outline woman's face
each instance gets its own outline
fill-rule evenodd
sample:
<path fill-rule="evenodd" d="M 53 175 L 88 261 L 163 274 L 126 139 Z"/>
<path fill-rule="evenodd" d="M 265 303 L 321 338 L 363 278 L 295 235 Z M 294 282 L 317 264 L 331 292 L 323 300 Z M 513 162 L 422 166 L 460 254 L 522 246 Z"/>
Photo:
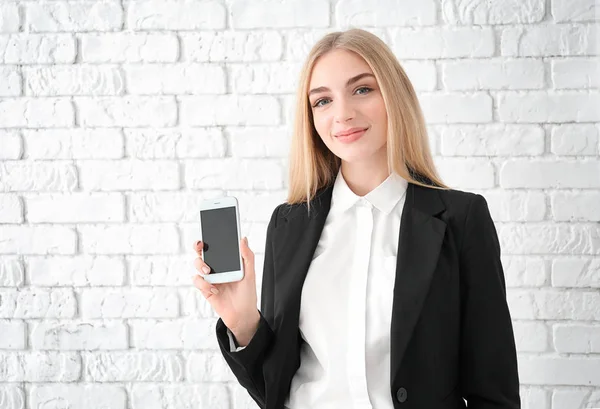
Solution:
<path fill-rule="evenodd" d="M 314 124 L 317 132 L 327 147 L 338 157 L 347 162 L 355 162 L 386 161 L 387 113 L 378 84 L 368 64 L 355 53 L 338 49 L 321 56 L 314 65 L 309 87 L 309 102 L 313 114 Z M 366 129 L 366 132 L 354 134 L 347 139 L 337 135 L 353 128 Z"/>

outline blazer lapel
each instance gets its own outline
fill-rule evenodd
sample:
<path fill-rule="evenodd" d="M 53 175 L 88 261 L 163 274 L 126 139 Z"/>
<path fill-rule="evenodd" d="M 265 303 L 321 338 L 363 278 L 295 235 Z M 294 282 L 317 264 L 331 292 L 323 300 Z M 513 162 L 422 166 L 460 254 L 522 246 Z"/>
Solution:
<path fill-rule="evenodd" d="M 436 190 L 409 183 L 401 220 L 398 249 L 391 324 L 391 385 L 395 385 L 397 374 L 410 337 L 419 316 L 437 261 L 445 233 L 446 225 L 443 221 L 433 216 L 444 210 L 444 205 Z M 311 214 L 308 216 L 306 205 L 301 205 L 297 208 L 283 208 L 281 212 L 282 219 L 275 230 L 273 247 L 275 274 L 274 285 L 275 297 L 274 301 L 275 325 L 281 329 L 282 343 L 294 342 L 298 334 L 298 328 L 302 287 L 315 250 L 319 240 L 330 208 L 333 185 L 331 184 L 319 191 L 311 205 Z"/>
<path fill-rule="evenodd" d="M 401 219 L 397 257 L 396 277 L 395 279 L 391 325 L 391 386 L 395 385 L 403 357 L 423 305 L 439 255 L 446 228 L 446 224 L 441 220 L 432 216 L 441 213 L 445 208 L 436 190 L 409 183 L 407 195 Z"/>

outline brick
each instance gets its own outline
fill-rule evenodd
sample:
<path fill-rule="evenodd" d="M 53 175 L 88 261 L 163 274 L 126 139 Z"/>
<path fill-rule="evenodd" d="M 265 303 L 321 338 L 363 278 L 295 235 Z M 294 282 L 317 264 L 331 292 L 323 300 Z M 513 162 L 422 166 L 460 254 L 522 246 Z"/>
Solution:
<path fill-rule="evenodd" d="M 586 155 L 593 156 L 597 156 L 599 152 L 599 133 L 597 128 L 590 124 L 564 124 L 552 128 L 550 141 L 552 154 L 570 156 L 582 156 Z"/>
<path fill-rule="evenodd" d="M 429 123 L 484 123 L 491 122 L 493 118 L 492 109 L 492 99 L 488 94 L 482 93 L 465 94 L 459 93 L 436 93 L 422 94 L 419 98 L 423 113 Z"/>
<path fill-rule="evenodd" d="M 559 387 L 557 388 L 553 388 L 552 401 L 553 408 L 591 408 L 598 407 L 598 402 L 600 402 L 600 390 L 597 388 L 590 388 L 564 389 Z"/>
<path fill-rule="evenodd" d="M 117 63 L 154 62 L 171 62 L 176 61 L 179 53 L 179 44 L 177 38 L 174 34 L 150 33 L 137 33 L 121 32 L 121 33 L 81 34 L 81 58 L 82 62 L 94 62 L 98 63 L 107 62 Z"/>
<path fill-rule="evenodd" d="M 132 1 L 128 3 L 127 13 L 128 17 L 127 21 L 129 29 L 138 30 L 209 30 L 226 29 L 227 10 L 225 5 L 215 1 L 195 1 L 177 2 L 153 0 L 149 1 Z"/>
<path fill-rule="evenodd" d="M 548 350 L 549 340 L 549 332 L 546 324 L 542 322 L 524 321 L 513 322 L 513 327 L 516 345 L 518 352 L 544 352 Z"/>
<path fill-rule="evenodd" d="M 528 257 L 503 255 L 501 258 L 504 272 L 506 287 L 539 287 L 547 285 L 548 281 L 548 275 L 546 266 L 544 260 L 539 257 Z"/>
<path fill-rule="evenodd" d="M 468 125 L 450 126 L 442 128 L 440 141 L 442 155 L 447 156 L 536 156 L 544 153 L 545 139 L 544 129 L 538 126 L 530 125 L 523 125 L 488 124 L 484 125 Z"/>
<path fill-rule="evenodd" d="M 218 318 L 218 316 L 210 304 L 198 289 L 194 287 L 190 276 L 189 280 L 190 286 L 187 288 L 179 288 L 179 294 L 182 301 L 182 308 L 181 315 L 183 316 L 195 318 L 199 317 L 212 318 Z"/>
<path fill-rule="evenodd" d="M 166 128 L 162 129 L 150 128 L 126 129 L 125 134 L 128 157 L 144 159 L 169 158 L 214 158 L 225 157 L 227 150 L 227 142 L 220 128 L 205 127 L 207 128 Z"/>
<path fill-rule="evenodd" d="M 229 4 L 230 10 L 230 24 L 235 29 L 261 29 L 265 27 L 265 22 L 269 21 L 268 28 L 278 28 L 301 27 L 307 28 L 322 27 L 329 27 L 331 22 L 330 19 L 329 3 L 316 0 L 262 0 L 259 7 L 254 4 L 239 0 L 234 0 Z"/>
<path fill-rule="evenodd" d="M 21 287 L 24 283 L 24 267 L 22 261 L 18 257 L 7 257 L 0 258 L 0 287 Z"/>
<path fill-rule="evenodd" d="M 231 189 L 263 189 L 268 190 L 279 189 L 283 187 L 283 170 L 279 162 L 274 160 L 238 160 L 234 158 L 227 158 L 225 159 L 208 159 L 200 161 L 190 161 L 185 163 L 185 185 L 193 189 L 216 189 L 225 186 Z"/>
<path fill-rule="evenodd" d="M 233 92 L 237 94 L 279 94 L 286 93 L 290 94 L 295 92 L 297 87 L 297 81 L 301 68 L 300 64 L 293 62 L 280 62 L 278 63 L 256 63 L 249 66 L 242 64 L 228 64 L 228 76 Z"/>
<path fill-rule="evenodd" d="M 25 225 L 7 225 L 2 228 L 3 232 L 2 239 L 0 242 L 0 254 L 17 254 L 21 255 L 28 254 L 46 255 L 53 254 L 75 254 L 77 247 L 77 236 L 75 232 L 71 227 L 42 225 L 35 226 Z"/>
<path fill-rule="evenodd" d="M 598 20 L 598 16 L 599 6 L 597 0 L 574 0 L 570 1 L 552 0 L 551 5 L 551 14 L 555 22 L 567 22 L 569 23 L 577 21 L 591 21 Z"/>
<path fill-rule="evenodd" d="M 505 161 L 500 168 L 500 185 L 504 188 L 552 188 L 557 189 L 580 188 L 600 188 L 600 161 L 566 160 L 539 161 L 535 160 L 519 159 Z"/>
<path fill-rule="evenodd" d="M 279 60 L 283 51 L 283 43 L 281 35 L 277 31 L 270 30 L 268 31 L 210 31 L 195 33 L 182 33 L 181 37 L 183 53 L 186 61 L 219 62 L 240 62 L 273 61 Z"/>
<path fill-rule="evenodd" d="M 196 385 L 192 384 L 172 385 L 144 385 L 139 383 L 133 386 L 131 396 L 131 405 L 132 409 L 159 409 L 192 407 L 218 409 L 229 409 L 229 386 L 225 384 L 220 384 Z"/>
<path fill-rule="evenodd" d="M 288 29 L 283 32 L 285 36 L 285 44 L 284 61 L 304 61 L 310 50 L 316 42 L 331 31 L 330 29 L 313 28 L 309 29 Z M 373 31 L 369 28 L 364 28 L 368 31 Z"/>
<path fill-rule="evenodd" d="M 0 318 L 24 319 L 37 318 L 71 318 L 75 316 L 77 306 L 77 302 L 72 290 L 64 289 L 25 288 L 20 290 L 8 289 L 0 289 L 0 294 L 2 301 L 0 308 Z"/>
<path fill-rule="evenodd" d="M 174 254 L 179 252 L 179 237 L 178 232 L 175 226 L 166 224 L 152 225 L 134 225 L 124 224 L 122 225 L 87 225 L 79 227 L 81 239 L 81 247 L 85 254 L 104 254 L 108 255 L 121 254 Z"/>
<path fill-rule="evenodd" d="M 501 190 L 493 191 L 488 190 L 483 193 L 488 202 L 489 209 L 493 219 L 498 222 L 505 221 L 541 221 L 545 219 L 546 209 L 546 198 L 544 192 L 534 191 L 524 191 L 520 190 L 512 191 Z"/>
<path fill-rule="evenodd" d="M 208 383 L 215 382 L 234 382 L 237 380 L 220 352 L 216 352 L 212 353 L 207 351 L 203 351 L 200 353 L 191 353 L 187 360 L 186 371 L 186 378 L 193 382 L 204 382 Z"/>
<path fill-rule="evenodd" d="M 531 320 L 575 320 L 600 321 L 600 293 L 591 291 L 547 289 L 509 289 L 507 292 L 507 299 L 511 310 L 512 318 L 516 320 L 522 319 Z"/>
<path fill-rule="evenodd" d="M 416 91 L 433 91 L 437 89 L 437 71 L 435 63 L 431 61 L 413 60 L 415 61 L 404 61 L 401 63 L 402 67 L 412 83 L 413 87 Z"/>
<path fill-rule="evenodd" d="M 20 132 L 16 130 L 0 130 L 0 145 L 3 147 L 0 150 L 0 160 L 14 160 L 21 159 L 23 152 L 23 144 Z"/>
<path fill-rule="evenodd" d="M 25 402 L 25 391 L 20 387 L 16 386 L 10 385 L 0 385 L 0 401 L 5 405 L 4 409 L 26 409 Z"/>
<path fill-rule="evenodd" d="M 22 94 L 21 79 L 21 74 L 19 68 L 15 66 L 6 66 L 4 67 L 0 66 L 0 78 L 2 78 L 2 82 L 0 82 L 0 97 L 20 96 Z M 0 17 L 1 15 L 1 6 L 0 4 Z"/>
<path fill-rule="evenodd" d="M 593 25 L 573 24 L 556 24 L 551 21 L 545 24 L 508 27 L 501 32 L 501 56 L 546 57 L 558 56 L 562 57 L 584 55 L 598 55 L 599 51 L 598 44 L 594 39 L 598 37 L 598 28 Z"/>
<path fill-rule="evenodd" d="M 139 160 L 105 161 L 90 161 L 80 162 L 81 185 L 84 190 L 88 191 L 92 190 L 113 191 L 144 190 L 174 190 L 180 188 L 178 164 L 173 161 L 143 161 Z"/>
<path fill-rule="evenodd" d="M 481 2 L 473 4 L 465 3 L 458 0 L 451 0 L 442 2 L 442 14 L 444 22 L 455 24 L 469 25 L 476 24 L 486 25 L 491 24 L 523 24 L 539 22 L 543 20 L 545 13 L 545 2 L 542 0 L 503 0 L 491 2 Z"/>
<path fill-rule="evenodd" d="M 337 24 L 346 27 L 384 27 L 434 25 L 437 21 L 436 15 L 437 9 L 435 1 L 431 0 L 424 1 L 410 5 L 409 3 L 398 3 L 393 1 L 387 0 L 368 1 L 364 0 L 342 0 L 335 4 L 335 15 Z"/>
<path fill-rule="evenodd" d="M 14 2 L 6 2 L 0 5 L 0 33 L 7 32 L 18 32 L 20 28 L 20 18 L 19 7 L 18 3 Z"/>
<path fill-rule="evenodd" d="M 526 93 L 504 92 L 499 92 L 497 97 L 498 105 L 498 119 L 502 122 L 531 123 L 587 122 L 600 121 L 600 111 L 594 107 L 600 106 L 600 93 L 585 93 L 570 91 L 559 92 L 531 91 Z"/>
<path fill-rule="evenodd" d="M 544 74 L 545 70 L 543 61 L 530 59 L 516 59 L 508 61 L 501 59 L 490 59 L 488 60 L 461 60 L 442 63 L 442 81 L 446 90 L 471 90 L 492 89 L 496 90 L 507 89 L 545 89 Z"/>
<path fill-rule="evenodd" d="M 124 261 L 120 258 L 83 255 L 79 256 L 27 257 L 26 262 L 31 285 L 51 287 L 68 286 L 78 287 L 101 286 L 119 286 L 125 283 L 126 271 Z"/>
<path fill-rule="evenodd" d="M 49 129 L 23 130 L 23 138 L 28 150 L 24 153 L 27 159 L 118 159 L 124 156 L 124 143 L 122 134 L 119 129 L 69 128 L 71 129 Z"/>
<path fill-rule="evenodd" d="M 106 288 L 91 288 L 82 290 L 81 299 L 81 314 L 86 318 L 172 318 L 178 315 L 179 306 L 177 294 L 170 289 L 162 288 L 129 288 L 125 289 L 117 288 L 110 289 Z"/>
<path fill-rule="evenodd" d="M 119 95 L 123 93 L 124 87 L 124 81 L 123 76 L 119 68 L 115 66 L 103 66 L 77 65 L 75 66 L 55 66 L 27 67 L 24 69 L 25 85 L 25 93 L 29 96 L 53 96 L 86 95 L 98 96 L 103 95 Z"/>
<path fill-rule="evenodd" d="M 183 362 L 177 353 L 137 352 L 115 352 L 105 353 L 81 353 L 85 366 L 85 377 L 87 381 L 98 382 L 179 382 L 183 380 Z M 156 389 L 158 385 L 153 385 L 152 390 Z"/>
<path fill-rule="evenodd" d="M 600 226 L 590 225 L 583 225 L 549 224 L 509 224 L 497 226 L 502 249 L 507 254 L 531 254 L 564 254 L 583 255 L 600 254 Z"/>
<path fill-rule="evenodd" d="M 174 65 L 154 64 L 149 65 L 128 65 L 125 69 L 127 80 L 128 92 L 132 94 L 192 94 L 196 95 L 201 94 L 224 94 L 226 91 L 226 78 L 224 69 L 218 65 L 208 64 L 178 64 Z"/>
<path fill-rule="evenodd" d="M 596 325 L 576 324 L 555 324 L 553 327 L 553 332 L 554 346 L 557 352 L 562 353 L 578 353 L 589 354 L 600 353 L 600 326 Z"/>
<path fill-rule="evenodd" d="M 25 31 L 36 32 L 64 32 L 111 31 L 120 30 L 123 25 L 123 9 L 118 1 L 106 0 L 108 1 L 97 2 L 93 1 L 71 2 L 62 1 L 38 3 L 32 2 L 25 4 L 25 11 L 26 17 Z"/>
<path fill-rule="evenodd" d="M 600 203 L 600 192 L 577 191 L 579 192 L 560 192 L 554 193 L 551 197 L 551 204 L 553 220 L 560 221 L 571 221 L 575 222 L 580 221 L 584 222 L 589 221 L 600 221 L 600 206 L 597 205 Z"/>
<path fill-rule="evenodd" d="M 522 409 L 549 409 L 549 403 L 548 392 L 542 388 L 538 387 L 527 386 L 521 385 L 520 388 L 521 405 Z"/>
<path fill-rule="evenodd" d="M 18 33 L 20 34 L 0 35 L 0 63 L 7 64 L 70 64 L 75 61 L 76 51 L 75 39 L 70 34 L 40 34 Z"/>
<path fill-rule="evenodd" d="M 11 128 L 35 128 L 58 127 L 71 127 L 74 123 L 74 111 L 72 103 L 68 99 L 48 98 L 41 99 L 23 98 L 17 98 L 15 99 L 4 99 L 0 100 L 0 127 Z"/>
<path fill-rule="evenodd" d="M 552 265 L 552 286 L 557 287 L 600 288 L 600 261 L 596 258 L 577 258 L 567 257 L 553 260 Z"/>
<path fill-rule="evenodd" d="M 0 191 L 72 191 L 77 187 L 78 179 L 76 168 L 72 164 L 63 162 L 35 162 L 14 161 L 8 162 L 0 163 Z"/>
<path fill-rule="evenodd" d="M 466 160 L 462 158 L 445 158 L 436 158 L 435 162 L 441 177 L 446 183 L 459 189 L 472 188 L 490 188 L 495 186 L 495 170 L 493 165 L 489 161 L 481 159 L 472 159 Z"/>
<path fill-rule="evenodd" d="M 197 349 L 208 350 L 206 349 L 218 350 L 218 343 L 214 334 L 215 319 L 211 318 L 205 319 L 194 319 L 165 321 L 149 320 L 131 320 L 130 323 L 132 338 L 131 339 L 131 346 L 138 349 Z"/>
<path fill-rule="evenodd" d="M 30 223 L 79 223 L 102 222 L 125 222 L 125 202 L 123 196 L 119 194 L 101 194 L 75 193 L 73 194 L 44 194 L 28 197 L 25 201 L 27 208 L 27 218 Z"/>
<path fill-rule="evenodd" d="M 575 89 L 600 88 L 600 62 L 596 59 L 562 59 L 551 61 L 551 76 L 553 85 L 555 89 Z M 578 75 L 572 75 L 575 71 Z"/>
<path fill-rule="evenodd" d="M 64 322 L 56 321 L 42 321 L 34 323 L 31 327 L 31 348 L 38 350 L 103 350 L 126 349 L 129 347 L 128 336 L 128 329 L 126 324 L 122 322 L 101 322 L 87 321 L 83 322 L 79 321 Z"/>
<path fill-rule="evenodd" d="M 75 103 L 79 111 L 80 121 L 81 126 L 102 127 L 102 126 L 117 127 L 170 126 L 175 125 L 177 117 L 177 106 L 173 97 L 156 97 L 134 96 L 126 96 L 124 97 L 81 97 L 76 99 Z"/>
<path fill-rule="evenodd" d="M 600 358 L 594 357 L 565 357 L 543 356 L 521 356 L 519 359 L 519 379 L 521 383 L 535 385 L 567 385 L 600 386 L 600 371 L 597 370 L 600 365 Z"/>
<path fill-rule="evenodd" d="M 40 352 L 36 351 L 28 352 L 6 352 L 0 351 L 0 360 L 3 364 L 3 370 L 0 374 L 0 381 L 5 382 L 71 382 L 79 380 L 81 372 L 81 360 L 77 354 L 73 353 L 49 352 Z"/>
<path fill-rule="evenodd" d="M 32 385 L 29 398 L 31 406 L 36 408 L 49 407 L 47 408 L 56 407 L 57 402 L 61 402 L 68 401 L 72 407 L 79 407 L 89 409 L 102 409 L 106 408 L 117 409 L 127 409 L 127 394 L 126 390 L 123 386 L 113 385 L 93 385 L 61 384 L 55 384 L 53 385 Z"/>
<path fill-rule="evenodd" d="M 27 327 L 24 321 L 0 321 L 0 333 L 3 335 L 0 338 L 0 349 L 18 350 L 27 349 Z"/>
<path fill-rule="evenodd" d="M 392 36 L 392 50 L 398 59 L 424 59 L 457 58 L 467 57 L 471 58 L 492 57 L 495 51 L 495 40 L 494 33 L 491 28 L 482 28 L 474 27 L 464 28 L 429 27 L 425 28 L 399 28 Z"/>
<path fill-rule="evenodd" d="M 191 276 L 197 272 L 193 263 L 197 255 L 191 252 L 192 248 L 190 242 L 187 247 L 187 253 L 185 257 L 181 256 L 128 256 L 129 268 L 132 284 L 139 286 L 187 286 L 192 285 Z"/>
<path fill-rule="evenodd" d="M 182 125 L 201 126 L 242 125 L 246 126 L 259 125 L 280 125 L 280 107 L 277 99 L 269 95 L 212 95 L 210 96 L 183 96 L 178 98 L 180 102 L 180 121 Z"/>
<path fill-rule="evenodd" d="M 221 190 L 212 194 L 207 194 L 204 192 L 153 192 L 147 193 L 143 192 L 130 194 L 128 202 L 130 211 L 129 216 L 129 220 L 136 223 L 143 222 L 197 222 L 199 217 L 198 212 L 199 207 L 202 201 L 211 197 L 217 197 L 221 195 Z"/>
<path fill-rule="evenodd" d="M 0 194 L 0 223 L 4 223 L 17 224 L 22 223 L 24 219 L 23 214 L 24 213 L 22 201 L 18 196 L 9 194 Z"/>
<path fill-rule="evenodd" d="M 228 131 L 232 156 L 239 158 L 259 158 L 272 157 L 287 158 L 291 144 L 291 137 L 289 132 L 284 128 L 260 127 L 228 127 Z"/>

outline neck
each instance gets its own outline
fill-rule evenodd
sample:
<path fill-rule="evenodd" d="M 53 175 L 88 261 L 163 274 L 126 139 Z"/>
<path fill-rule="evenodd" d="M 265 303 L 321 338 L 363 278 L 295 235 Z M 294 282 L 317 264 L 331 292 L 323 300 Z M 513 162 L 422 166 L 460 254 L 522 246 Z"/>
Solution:
<path fill-rule="evenodd" d="M 341 171 L 345 181 L 352 192 L 359 196 L 364 196 L 381 184 L 385 180 L 389 177 L 390 173 L 387 167 L 387 161 L 376 161 L 379 163 L 369 162 L 353 162 L 353 163 L 342 161 L 341 167 Z"/>

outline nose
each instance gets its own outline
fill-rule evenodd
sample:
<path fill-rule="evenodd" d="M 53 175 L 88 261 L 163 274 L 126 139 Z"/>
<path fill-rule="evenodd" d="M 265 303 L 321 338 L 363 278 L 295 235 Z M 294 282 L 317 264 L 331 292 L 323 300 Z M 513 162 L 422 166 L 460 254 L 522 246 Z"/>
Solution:
<path fill-rule="evenodd" d="M 351 102 L 343 98 L 338 98 L 335 111 L 335 118 L 334 116 L 336 122 L 344 122 L 354 118 L 356 114 L 355 109 Z"/>

